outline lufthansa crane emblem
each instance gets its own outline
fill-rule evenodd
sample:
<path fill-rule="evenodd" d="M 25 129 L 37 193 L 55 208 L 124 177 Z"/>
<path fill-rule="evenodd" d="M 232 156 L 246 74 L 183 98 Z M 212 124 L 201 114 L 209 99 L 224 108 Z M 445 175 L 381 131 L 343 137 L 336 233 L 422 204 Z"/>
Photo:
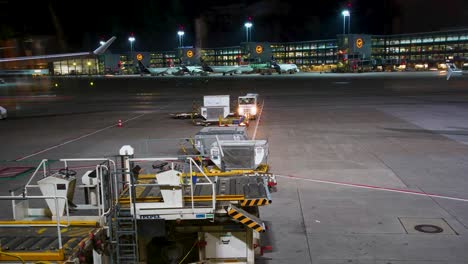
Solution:
<path fill-rule="evenodd" d="M 188 58 L 192 58 L 193 56 L 193 51 L 192 50 L 188 50 L 186 53 L 186 54 Z"/>
<path fill-rule="evenodd" d="M 141 54 L 137 54 L 136 58 L 137 58 L 138 61 L 141 61 L 143 59 L 143 55 Z"/>
<path fill-rule="evenodd" d="M 362 38 L 358 38 L 357 40 L 356 38 L 356 47 L 360 49 L 361 48 L 362 48 L 364 43 Z"/>
<path fill-rule="evenodd" d="M 263 51 L 263 47 L 261 45 L 257 45 L 255 49 L 256 51 L 256 53 L 261 54 Z"/>

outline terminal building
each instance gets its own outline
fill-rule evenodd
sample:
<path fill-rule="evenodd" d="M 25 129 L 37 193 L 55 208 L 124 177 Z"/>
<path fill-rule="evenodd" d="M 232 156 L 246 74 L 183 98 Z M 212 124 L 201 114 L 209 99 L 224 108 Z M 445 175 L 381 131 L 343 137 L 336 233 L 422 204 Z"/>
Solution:
<path fill-rule="evenodd" d="M 303 71 L 378 71 L 401 70 L 425 70 L 443 68 L 447 60 L 456 63 L 458 67 L 467 69 L 468 65 L 468 28 L 461 29 L 420 33 L 392 35 L 349 34 L 339 35 L 334 39 L 279 43 L 273 43 L 261 42 L 241 43 L 237 46 L 206 48 L 186 47 L 169 51 L 153 51 L 141 52 L 137 51 L 118 54 L 107 53 L 101 57 L 78 60 L 57 61 L 49 64 L 50 73 L 56 75 L 64 75 L 75 74 L 79 75 L 98 74 L 129 74 L 138 73 L 137 60 L 141 61 L 146 67 L 165 67 L 183 62 L 187 65 L 200 65 L 202 61 L 210 65 L 232 65 L 254 63 L 268 63 L 274 60 L 279 63 L 294 63 Z"/>

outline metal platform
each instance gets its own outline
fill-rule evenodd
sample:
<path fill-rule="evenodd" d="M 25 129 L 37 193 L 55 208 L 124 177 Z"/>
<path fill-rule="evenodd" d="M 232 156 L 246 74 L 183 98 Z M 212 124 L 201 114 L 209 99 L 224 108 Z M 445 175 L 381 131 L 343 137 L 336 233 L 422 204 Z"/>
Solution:
<path fill-rule="evenodd" d="M 264 176 L 235 176 L 237 177 L 219 178 L 216 182 L 216 201 L 227 201 L 239 203 L 242 206 L 251 206 L 266 205 L 272 202 L 271 201 L 268 185 Z M 159 202 L 163 201 L 160 186 L 140 186 L 136 188 L 136 201 L 144 203 Z M 197 205 L 201 205 L 212 200 L 212 188 L 208 185 L 195 185 L 193 192 L 193 200 Z M 190 185 L 183 185 L 183 198 L 187 206 L 192 202 Z M 122 204 L 129 204 L 128 194 L 128 190 L 121 195 L 120 202 Z M 148 184 L 156 183 L 156 180 L 151 180 L 147 178 L 139 181 L 139 183 Z"/>
<path fill-rule="evenodd" d="M 0 254 L 0 261 L 17 261 L 19 257 L 25 261 L 63 261 L 77 257 L 78 252 L 86 250 L 85 246 L 90 246 L 90 243 L 86 243 L 89 239 L 91 233 L 97 233 L 96 227 L 86 227 L 81 226 L 77 227 L 73 226 L 65 227 L 61 229 L 61 242 L 63 246 L 61 250 L 56 227 L 31 226 L 27 228 L 23 227 L 16 227 L 13 223 L 10 227 L 0 227 L 0 237 L 1 251 L 8 254 Z"/>

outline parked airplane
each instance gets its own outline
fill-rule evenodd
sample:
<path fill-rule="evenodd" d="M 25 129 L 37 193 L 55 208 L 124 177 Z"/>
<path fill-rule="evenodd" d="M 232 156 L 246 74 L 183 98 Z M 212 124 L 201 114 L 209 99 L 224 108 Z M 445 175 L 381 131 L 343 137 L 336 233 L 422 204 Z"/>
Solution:
<path fill-rule="evenodd" d="M 175 75 L 184 75 L 184 71 L 185 71 L 183 67 L 175 67 L 172 65 L 169 67 L 148 67 L 144 66 L 142 62 L 138 61 L 139 68 L 141 74 L 149 74 L 153 76 Z"/>
<path fill-rule="evenodd" d="M 300 71 L 296 64 L 279 64 L 275 61 L 272 62 L 272 66 L 279 74 L 286 73 L 293 74 Z"/>
<path fill-rule="evenodd" d="M 35 56 L 14 57 L 8 58 L 4 58 L 0 59 L 0 63 L 15 62 L 19 62 L 33 60 L 47 60 L 51 61 L 53 60 L 70 58 L 86 56 L 95 55 L 100 55 L 104 53 L 107 49 L 114 41 L 117 38 L 114 36 L 111 38 L 102 45 L 93 51 L 91 52 L 66 53 L 60 54 L 43 55 Z"/>
<path fill-rule="evenodd" d="M 185 66 L 185 65 L 181 67 L 183 68 L 185 72 L 189 73 L 191 75 L 199 75 L 204 76 L 208 75 L 208 72 L 202 69 L 204 68 L 200 66 Z"/>
<path fill-rule="evenodd" d="M 446 63 L 447 69 L 447 80 L 449 80 L 453 74 L 453 76 L 460 76 L 464 74 L 464 71 L 462 69 L 458 68 L 457 67 L 454 63 Z"/>
<path fill-rule="evenodd" d="M 217 73 L 221 73 L 224 75 L 223 76 L 227 74 L 231 75 L 236 74 L 249 73 L 253 71 L 254 69 L 249 65 L 243 65 L 223 66 L 209 66 L 205 64 L 202 69 L 207 72 Z"/>

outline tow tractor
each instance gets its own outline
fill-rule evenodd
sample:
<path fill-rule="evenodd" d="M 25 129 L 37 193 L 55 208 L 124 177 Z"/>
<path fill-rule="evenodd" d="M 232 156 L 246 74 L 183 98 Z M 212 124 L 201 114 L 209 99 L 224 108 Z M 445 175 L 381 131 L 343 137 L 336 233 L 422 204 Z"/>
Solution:
<path fill-rule="evenodd" d="M 116 157 L 60 159 L 61 167 L 52 166 L 52 161 L 43 160 L 32 173 L 26 185 L 0 198 L 12 202 L 12 221 L 0 221 L 0 263 L 33 263 L 49 261 L 56 263 L 165 263 L 255 263 L 255 257 L 270 247 L 262 244 L 260 236 L 268 229 L 259 214 L 259 206 L 268 206 L 272 201 L 271 192 L 275 190 L 276 178 L 268 172 L 268 142 L 264 140 L 246 140 L 245 128 L 233 127 L 214 127 L 202 129 L 192 140 L 194 155 L 155 157 L 141 157 L 130 144 L 121 147 Z"/>
<path fill-rule="evenodd" d="M 254 120 L 257 118 L 258 108 L 259 105 L 258 98 L 259 95 L 255 93 L 249 93 L 244 96 L 239 96 L 238 99 L 238 112 L 239 116 L 245 116 L 249 119 Z"/>

